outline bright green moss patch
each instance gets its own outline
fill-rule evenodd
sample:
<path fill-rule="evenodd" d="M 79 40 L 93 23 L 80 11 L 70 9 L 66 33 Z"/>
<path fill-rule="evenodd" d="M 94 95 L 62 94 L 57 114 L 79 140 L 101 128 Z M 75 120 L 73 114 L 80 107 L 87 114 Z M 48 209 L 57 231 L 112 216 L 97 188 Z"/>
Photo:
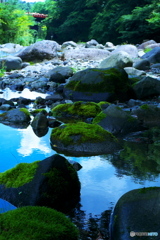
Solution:
<path fill-rule="evenodd" d="M 143 104 L 145 105 L 140 106 L 140 108 L 145 110 L 149 110 L 149 105 L 147 104 Z"/>
<path fill-rule="evenodd" d="M 43 112 L 47 114 L 47 111 L 44 109 L 36 109 L 30 112 L 32 113 L 30 114 L 35 115 L 40 112 Z"/>
<path fill-rule="evenodd" d="M 96 116 L 101 110 L 100 106 L 97 104 L 93 102 L 88 102 L 86 103 L 79 101 L 72 104 L 69 103 L 63 104 L 58 105 L 52 109 L 52 115 L 59 119 L 64 119 L 64 122 L 68 122 L 69 121 L 73 122 L 78 121 L 82 121 L 87 118 L 91 118 Z"/>
<path fill-rule="evenodd" d="M 59 240 L 78 240 L 78 230 L 70 220 L 62 213 L 50 208 L 42 207 L 35 207 L 30 206 L 26 207 L 23 207 L 0 214 L 0 239 L 3 240 L 41 240 L 52 240 L 50 239 Z"/>
<path fill-rule="evenodd" d="M 93 120 L 93 124 L 94 124 L 98 123 L 106 117 L 106 114 L 104 112 L 100 112 Z"/>
<path fill-rule="evenodd" d="M 96 124 L 88 124 L 83 122 L 79 122 L 77 123 L 69 123 L 53 129 L 51 135 L 51 142 L 55 140 L 61 141 L 62 143 L 66 145 L 73 144 L 78 144 L 86 142 L 99 142 L 107 140 L 108 141 L 116 141 L 116 139 L 112 134 L 105 130 L 100 126 Z M 75 136 L 77 137 L 75 142 L 74 138 Z"/>
<path fill-rule="evenodd" d="M 37 162 L 29 163 L 21 163 L 19 164 L 13 168 L 6 171 L 2 173 L 0 173 L 0 184 L 4 184 L 5 186 L 9 188 L 10 187 L 16 188 L 21 186 L 31 181 L 34 177 L 34 175 L 38 166 L 38 162 L 40 161 L 35 161 Z"/>
<path fill-rule="evenodd" d="M 29 113 L 28 109 L 24 108 L 20 108 L 20 111 L 24 112 L 26 115 L 30 117 L 30 111 Z"/>
<path fill-rule="evenodd" d="M 102 101 L 96 104 L 101 107 L 104 105 L 108 105 L 112 104 L 106 101 Z"/>

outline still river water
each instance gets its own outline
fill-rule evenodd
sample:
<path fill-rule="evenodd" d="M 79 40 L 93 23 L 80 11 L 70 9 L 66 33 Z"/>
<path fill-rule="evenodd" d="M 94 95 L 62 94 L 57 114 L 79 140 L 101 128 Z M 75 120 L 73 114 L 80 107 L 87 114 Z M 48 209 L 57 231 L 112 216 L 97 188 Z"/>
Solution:
<path fill-rule="evenodd" d="M 87 217 L 92 214 L 92 216 L 99 215 L 103 212 L 114 207 L 119 198 L 125 193 L 130 190 L 142 187 L 156 186 L 160 186 L 160 178 L 159 174 L 160 170 L 160 161 L 154 156 L 158 150 L 154 151 L 152 157 L 152 151 L 148 151 L 148 145 L 133 141 L 128 144 L 126 143 L 125 150 L 117 153 L 107 155 L 86 157 L 66 157 L 67 159 L 77 161 L 82 165 L 82 169 L 78 173 L 81 184 L 81 209 Z M 3 172 L 15 166 L 19 163 L 24 162 L 30 163 L 38 160 L 42 160 L 56 153 L 55 151 L 51 149 L 49 140 L 51 129 L 49 131 L 45 136 L 40 138 L 36 136 L 32 130 L 31 126 L 25 129 L 17 129 L 1 124 L 0 125 L 0 135 L 1 139 L 0 144 L 0 172 Z M 5 90 L 0 96 L 7 99 L 20 96 L 18 93 L 14 93 L 9 90 Z M 0 210 L 1 212 L 9 210 L 14 207 L 2 200 L 0 202 Z M 25 90 L 21 96 L 33 99 L 37 97 L 34 92 L 30 93 L 29 90 Z M 43 94 L 38 94 L 38 96 L 43 96 Z"/>

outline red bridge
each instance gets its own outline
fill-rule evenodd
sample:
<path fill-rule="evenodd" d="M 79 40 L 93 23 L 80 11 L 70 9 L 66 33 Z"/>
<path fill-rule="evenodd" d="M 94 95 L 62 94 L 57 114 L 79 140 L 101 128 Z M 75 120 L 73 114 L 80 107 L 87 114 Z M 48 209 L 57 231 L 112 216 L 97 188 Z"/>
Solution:
<path fill-rule="evenodd" d="M 26 14 L 30 15 L 36 18 L 44 19 L 49 15 L 38 13 L 33 13 L 27 12 Z"/>

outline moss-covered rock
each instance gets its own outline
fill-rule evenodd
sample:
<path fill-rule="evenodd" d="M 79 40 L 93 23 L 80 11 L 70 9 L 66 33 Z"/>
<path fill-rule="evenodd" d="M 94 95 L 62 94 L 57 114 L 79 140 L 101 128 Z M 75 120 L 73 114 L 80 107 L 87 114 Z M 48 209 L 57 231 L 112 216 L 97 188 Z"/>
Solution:
<path fill-rule="evenodd" d="M 61 104 L 57 106 L 52 109 L 52 115 L 61 121 L 65 122 L 66 123 L 70 122 L 85 121 L 89 118 L 94 118 L 101 110 L 100 106 L 97 104 L 93 102 L 87 102 L 87 103 L 79 101 L 80 102 L 71 103 Z"/>
<path fill-rule="evenodd" d="M 80 189 L 80 183 L 76 172 L 72 165 L 63 157 L 58 155 L 54 155 L 50 157 L 43 160 L 28 164 L 20 164 L 16 167 L 5 172 L 0 174 L 0 197 L 8 201 L 17 207 L 22 206 L 36 206 L 34 205 L 51 207 L 64 212 L 71 208 L 76 204 L 79 199 Z"/>
<path fill-rule="evenodd" d="M 116 68 L 112 68 L 98 69 L 94 68 L 92 69 L 88 69 L 81 71 L 78 72 L 71 77 L 69 83 L 65 85 L 64 92 L 65 96 L 71 99 L 76 100 L 92 101 L 96 102 L 103 101 L 124 100 L 128 99 L 129 97 L 130 83 L 128 79 L 128 77 L 126 73 L 123 69 Z"/>
<path fill-rule="evenodd" d="M 143 126 L 148 128 L 153 127 L 160 127 L 160 108 L 156 107 L 158 106 L 145 104 L 141 106 L 137 109 L 132 112 L 136 115 L 137 115 L 139 122 L 140 120 Z"/>
<path fill-rule="evenodd" d="M 114 134 L 120 136 L 136 131 L 141 130 L 142 126 L 141 128 L 140 124 L 136 118 L 132 117 L 130 113 L 124 111 L 119 107 L 114 104 L 111 104 L 104 110 L 100 113 L 94 118 L 93 123 L 96 123 L 105 129 Z"/>
<path fill-rule="evenodd" d="M 160 233 L 159 223 L 160 213 L 159 203 L 160 199 L 160 187 L 150 187 L 148 188 L 136 189 L 126 193 L 121 197 L 117 203 L 112 216 L 111 223 L 111 240 L 130 240 L 132 237 L 137 240 L 141 237 L 137 235 L 136 234 L 131 237 L 130 233 L 153 233 L 157 234 L 153 236 L 154 235 L 143 236 L 142 238 L 146 240 L 149 239 L 154 239 L 158 240 Z"/>
<path fill-rule="evenodd" d="M 58 240 L 62 239 L 69 240 L 78 240 L 78 230 L 74 225 L 64 214 L 52 209 L 44 207 L 33 207 L 23 207 L 0 214 L 0 226 L 1 224 L 0 233 L 0 239 L 3 240 L 26 240 L 30 239 L 39 240 L 41 239 L 46 240 L 52 240 L 50 239 Z"/>
<path fill-rule="evenodd" d="M 13 168 L 8 170 L 3 173 L 0 173 L 0 184 L 4 184 L 5 186 L 5 187 L 9 188 L 11 187 L 16 188 L 22 186 L 27 183 L 33 180 L 35 174 L 38 166 L 38 161 L 31 163 L 21 163 L 17 165 Z"/>
<path fill-rule="evenodd" d="M 25 108 L 16 108 L 18 109 L 13 109 L 8 111 L 1 114 L 0 115 L 0 122 L 4 123 L 5 124 L 12 125 L 16 125 L 20 127 L 24 125 L 25 126 L 29 124 L 30 120 L 31 120 L 29 111 Z"/>
<path fill-rule="evenodd" d="M 73 155 L 96 155 L 100 154 L 109 153 L 115 150 L 120 147 L 117 139 L 109 132 L 103 129 L 103 128 L 96 124 L 88 124 L 83 122 L 79 122 L 77 123 L 69 123 L 53 129 L 50 137 L 52 148 L 57 151 L 62 152 L 67 152 Z"/>

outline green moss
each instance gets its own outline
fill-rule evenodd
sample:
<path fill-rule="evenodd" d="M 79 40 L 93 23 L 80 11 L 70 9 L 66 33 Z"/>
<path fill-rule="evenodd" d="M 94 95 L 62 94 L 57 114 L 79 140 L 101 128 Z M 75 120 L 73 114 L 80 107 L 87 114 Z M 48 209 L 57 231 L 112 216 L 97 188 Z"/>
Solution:
<path fill-rule="evenodd" d="M 128 116 L 127 121 L 130 122 L 135 122 L 136 120 L 134 117 L 130 116 Z"/>
<path fill-rule="evenodd" d="M 66 167 L 64 165 L 62 169 L 56 168 L 55 167 L 51 168 L 49 172 L 42 174 L 47 177 L 47 185 L 48 185 L 42 193 L 45 202 L 46 200 L 49 205 L 50 206 L 54 206 L 55 209 L 66 212 L 64 201 L 70 201 L 70 198 L 74 195 L 76 200 L 77 194 L 79 197 L 80 188 L 80 184 L 76 170 L 73 167 L 66 159 L 65 163 Z"/>
<path fill-rule="evenodd" d="M 158 189 L 158 187 L 146 187 L 148 188 L 143 187 L 145 188 L 141 188 L 137 191 L 140 193 L 148 193 L 146 192 L 150 191 L 154 189 Z"/>
<path fill-rule="evenodd" d="M 30 111 L 29 113 L 28 109 L 24 108 L 20 108 L 20 111 L 24 112 L 26 115 L 30 117 Z"/>
<path fill-rule="evenodd" d="M 47 114 L 47 111 L 44 109 L 36 109 L 30 112 L 32 113 L 30 114 L 35 115 L 40 112 L 43 112 Z"/>
<path fill-rule="evenodd" d="M 105 130 L 103 128 L 96 124 L 88 124 L 83 122 L 80 122 L 76 123 L 69 123 L 53 129 L 51 135 L 51 139 L 60 141 L 64 144 L 66 145 L 73 144 L 80 144 L 86 142 L 98 142 L 106 140 L 111 141 L 116 141 L 116 139 L 112 134 Z M 77 140 L 75 143 L 74 138 L 76 136 L 77 136 Z"/>
<path fill-rule="evenodd" d="M 65 104 L 61 104 L 53 108 L 52 111 L 51 110 L 53 116 L 60 119 L 64 119 L 64 122 L 69 122 L 69 121 L 73 122 L 78 121 L 82 121 L 87 118 L 95 117 L 99 112 L 100 114 L 101 109 L 97 104 L 93 102 L 88 102 L 86 103 L 79 101 L 72 104 L 69 103 Z"/>
<path fill-rule="evenodd" d="M 34 175 L 38 166 L 38 162 L 40 161 L 36 161 L 32 163 L 21 163 L 19 164 L 13 168 L 6 171 L 2 173 L 0 173 L 0 184 L 4 184 L 7 187 L 11 187 L 16 188 L 21 186 L 31 181 L 34 177 Z"/>
<path fill-rule="evenodd" d="M 106 117 L 106 114 L 104 112 L 100 112 L 93 120 L 93 124 L 94 124 L 98 123 Z"/>
<path fill-rule="evenodd" d="M 152 50 L 152 48 L 145 48 L 144 51 L 146 53 Z"/>
<path fill-rule="evenodd" d="M 102 101 L 96 104 L 101 107 L 104 105 L 108 105 L 112 104 L 106 101 Z"/>
<path fill-rule="evenodd" d="M 102 80 L 96 83 L 90 83 L 92 84 L 87 83 L 83 83 L 79 80 L 80 81 L 70 80 L 70 81 L 65 87 L 74 91 L 87 92 L 96 93 L 105 92 L 114 93 L 125 92 L 128 90 L 129 86 L 128 76 L 121 72 L 121 70 L 114 68 L 111 68 L 107 69 L 103 69 L 105 70 L 99 69 L 92 69 L 92 71 L 99 72 L 100 75 L 99 75 Z"/>
<path fill-rule="evenodd" d="M 149 110 L 149 105 L 147 104 L 143 104 L 145 105 L 140 106 L 140 108 L 145 110 Z"/>
<path fill-rule="evenodd" d="M 0 214 L 0 239 L 3 240 L 9 239 L 10 240 L 26 240 L 30 239 L 35 240 L 52 240 L 50 239 L 58 240 L 62 239 L 69 240 L 78 240 L 78 230 L 70 220 L 62 213 L 50 208 L 33 206 L 26 206 L 28 207 L 23 207 Z"/>

